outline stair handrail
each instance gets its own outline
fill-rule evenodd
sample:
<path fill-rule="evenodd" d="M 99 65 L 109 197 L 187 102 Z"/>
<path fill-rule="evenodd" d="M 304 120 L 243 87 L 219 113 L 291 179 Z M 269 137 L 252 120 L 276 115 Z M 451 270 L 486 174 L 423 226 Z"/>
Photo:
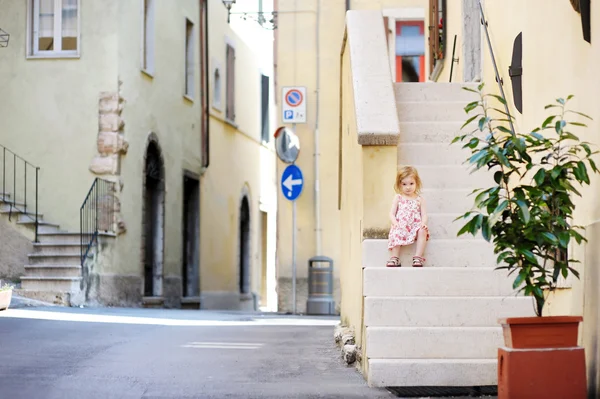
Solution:
<path fill-rule="evenodd" d="M 508 119 L 510 125 L 510 129 L 513 135 L 515 134 L 515 131 L 511 115 L 508 107 L 508 103 L 503 88 L 503 79 L 500 77 L 496 61 L 489 34 L 488 25 L 482 5 L 481 0 L 478 1 L 479 5 L 481 18 L 481 23 L 484 28 L 491 57 L 495 73 L 496 80 L 498 84 L 501 95 L 504 101 L 504 106 Z"/>
<path fill-rule="evenodd" d="M 100 232 L 111 233 L 115 232 L 115 187 L 115 183 L 110 181 L 99 178 L 95 178 L 80 208 L 80 236 L 81 258 L 81 266 L 84 267 L 85 261 L 93 245 L 97 243 Z"/>
<path fill-rule="evenodd" d="M 2 189 L 0 199 L 2 202 L 9 205 L 9 221 L 11 220 L 13 209 L 30 219 L 34 222 L 34 242 L 38 243 L 39 214 L 38 209 L 39 203 L 38 199 L 39 179 L 39 175 L 40 167 L 38 167 L 4 146 L 0 145 L 2 152 Z M 28 188 L 27 181 L 27 173 L 28 169 L 33 169 L 35 173 L 35 201 L 34 199 L 35 212 L 34 217 L 27 213 L 28 202 L 27 201 L 27 192 Z M 23 192 L 19 193 L 17 184 L 17 166 L 22 163 L 23 175 Z M 7 155 L 12 157 L 12 169 L 13 175 L 12 184 L 12 188 L 6 178 L 7 172 Z M 22 204 L 18 202 L 20 198 L 23 200 Z M 23 195 L 19 198 L 20 193 Z"/>

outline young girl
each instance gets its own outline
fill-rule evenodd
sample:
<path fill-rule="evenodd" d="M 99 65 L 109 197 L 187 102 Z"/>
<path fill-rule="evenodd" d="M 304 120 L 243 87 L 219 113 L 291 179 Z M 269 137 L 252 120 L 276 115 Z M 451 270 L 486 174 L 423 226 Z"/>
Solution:
<path fill-rule="evenodd" d="M 401 267 L 399 258 L 401 246 L 412 245 L 416 240 L 416 249 L 412 264 L 413 267 L 422 267 L 426 259 L 423 256 L 427 240 L 429 239 L 429 233 L 427 225 L 428 218 L 426 212 L 426 207 L 424 199 L 419 195 L 422 187 L 421 181 L 417 171 L 414 167 L 406 166 L 399 169 L 394 187 L 397 194 L 394 198 L 389 216 L 392 223 L 392 226 L 389 233 L 388 248 L 391 252 L 391 257 L 385 266 L 392 267 Z"/>

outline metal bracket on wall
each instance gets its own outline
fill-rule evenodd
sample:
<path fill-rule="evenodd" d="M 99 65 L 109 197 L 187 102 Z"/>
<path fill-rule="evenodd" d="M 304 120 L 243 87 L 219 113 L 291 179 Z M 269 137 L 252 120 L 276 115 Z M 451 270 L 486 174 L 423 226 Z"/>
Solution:
<path fill-rule="evenodd" d="M 10 35 L 6 32 L 0 28 L 0 47 L 8 47 Z"/>

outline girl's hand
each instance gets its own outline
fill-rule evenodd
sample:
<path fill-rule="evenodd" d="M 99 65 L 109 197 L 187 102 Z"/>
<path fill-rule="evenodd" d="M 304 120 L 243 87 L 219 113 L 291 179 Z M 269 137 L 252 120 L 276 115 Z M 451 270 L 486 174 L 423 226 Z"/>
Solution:
<path fill-rule="evenodd" d="M 421 228 L 428 231 L 428 226 L 424 223 L 422 223 L 421 226 Z"/>

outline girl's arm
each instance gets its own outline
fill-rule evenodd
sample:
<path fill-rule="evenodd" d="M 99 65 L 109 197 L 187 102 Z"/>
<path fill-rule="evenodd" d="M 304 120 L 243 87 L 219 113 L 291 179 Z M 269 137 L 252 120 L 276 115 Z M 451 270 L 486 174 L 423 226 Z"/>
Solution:
<path fill-rule="evenodd" d="M 394 198 L 390 212 L 389 217 L 392 224 L 393 225 L 397 224 L 396 214 L 397 212 L 397 208 L 399 200 L 399 197 L 396 195 Z"/>
<path fill-rule="evenodd" d="M 426 203 L 423 197 L 421 197 L 421 214 L 422 224 L 427 227 L 428 219 L 426 208 Z"/>

